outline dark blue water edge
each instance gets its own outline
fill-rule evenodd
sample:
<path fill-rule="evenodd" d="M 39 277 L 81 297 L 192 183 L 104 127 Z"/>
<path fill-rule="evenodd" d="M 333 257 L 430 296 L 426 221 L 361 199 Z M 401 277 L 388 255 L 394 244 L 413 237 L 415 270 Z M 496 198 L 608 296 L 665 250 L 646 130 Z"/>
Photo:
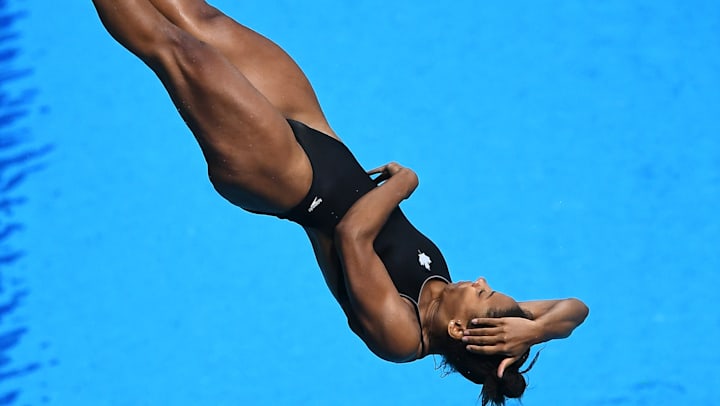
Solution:
<path fill-rule="evenodd" d="M 36 92 L 29 83 L 32 75 L 32 69 L 18 65 L 18 57 L 22 52 L 17 42 L 22 34 L 18 24 L 26 15 L 25 11 L 15 9 L 6 1 L 0 0 L 0 405 L 11 405 L 19 401 L 21 389 L 20 378 L 41 368 L 40 362 L 13 359 L 12 350 L 18 346 L 30 328 L 17 316 L 29 292 L 17 270 L 18 265 L 29 249 L 14 244 L 13 237 L 27 226 L 15 210 L 29 199 L 21 193 L 19 188 L 33 173 L 43 168 L 42 159 L 52 148 L 48 145 L 38 146 L 31 142 L 28 121 Z"/>

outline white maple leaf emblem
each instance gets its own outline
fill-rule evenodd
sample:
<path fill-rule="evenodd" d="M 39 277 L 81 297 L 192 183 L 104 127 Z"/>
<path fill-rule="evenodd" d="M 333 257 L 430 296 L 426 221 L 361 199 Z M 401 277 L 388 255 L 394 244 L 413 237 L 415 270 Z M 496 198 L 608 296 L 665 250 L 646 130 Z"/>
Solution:
<path fill-rule="evenodd" d="M 430 257 L 424 253 L 418 250 L 418 260 L 420 265 L 426 268 L 426 270 L 430 271 L 431 270 L 431 266 L 429 265 L 433 262 L 432 261 Z"/>

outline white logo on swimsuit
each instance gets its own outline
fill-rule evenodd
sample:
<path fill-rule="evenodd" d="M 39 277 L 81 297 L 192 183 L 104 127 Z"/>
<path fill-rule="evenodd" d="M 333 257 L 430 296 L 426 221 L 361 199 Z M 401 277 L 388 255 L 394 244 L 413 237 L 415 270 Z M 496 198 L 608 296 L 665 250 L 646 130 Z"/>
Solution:
<path fill-rule="evenodd" d="M 418 260 L 420 265 L 426 268 L 427 272 L 431 270 L 431 266 L 430 265 L 432 262 L 431 258 L 427 255 L 419 250 L 418 251 Z"/>
<path fill-rule="evenodd" d="M 312 202 L 309 208 L 308 207 L 308 212 L 310 213 L 314 211 L 316 207 L 320 205 L 323 201 L 323 199 L 316 196 Z"/>

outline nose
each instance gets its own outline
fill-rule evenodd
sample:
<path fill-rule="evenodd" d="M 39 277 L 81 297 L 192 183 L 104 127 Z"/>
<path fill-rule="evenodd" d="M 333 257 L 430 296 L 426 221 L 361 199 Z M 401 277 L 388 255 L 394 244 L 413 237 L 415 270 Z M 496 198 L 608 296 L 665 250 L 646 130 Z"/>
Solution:
<path fill-rule="evenodd" d="M 479 277 L 473 284 L 474 287 L 482 287 L 480 288 L 488 287 L 487 280 L 483 277 Z"/>

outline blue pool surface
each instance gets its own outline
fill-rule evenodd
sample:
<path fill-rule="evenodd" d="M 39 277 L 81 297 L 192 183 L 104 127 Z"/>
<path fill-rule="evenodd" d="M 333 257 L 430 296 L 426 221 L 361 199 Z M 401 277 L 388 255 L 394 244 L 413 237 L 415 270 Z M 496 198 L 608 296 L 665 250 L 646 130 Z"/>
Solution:
<path fill-rule="evenodd" d="M 314 85 L 331 124 L 367 168 L 396 160 L 416 170 L 421 186 L 402 207 L 415 224 L 441 247 L 456 280 L 486 276 L 492 287 L 520 299 L 579 297 L 589 305 L 592 314 L 570 339 L 547 343 L 529 377 L 523 405 L 717 405 L 720 325 L 716 288 L 720 283 L 720 14 L 717 2 L 667 0 L 583 2 L 457 2 L 392 1 L 240 2 L 220 0 L 212 4 L 279 43 L 299 62 Z M 210 187 L 201 153 L 153 73 L 106 35 L 89 1 L 0 0 L 0 204 L 0 405 L 114 406 L 135 405 L 476 405 L 479 388 L 455 374 L 442 378 L 431 357 L 405 366 L 388 363 L 374 357 L 347 327 L 343 314 L 325 286 L 301 228 L 288 222 L 249 214 L 226 203 Z"/>

